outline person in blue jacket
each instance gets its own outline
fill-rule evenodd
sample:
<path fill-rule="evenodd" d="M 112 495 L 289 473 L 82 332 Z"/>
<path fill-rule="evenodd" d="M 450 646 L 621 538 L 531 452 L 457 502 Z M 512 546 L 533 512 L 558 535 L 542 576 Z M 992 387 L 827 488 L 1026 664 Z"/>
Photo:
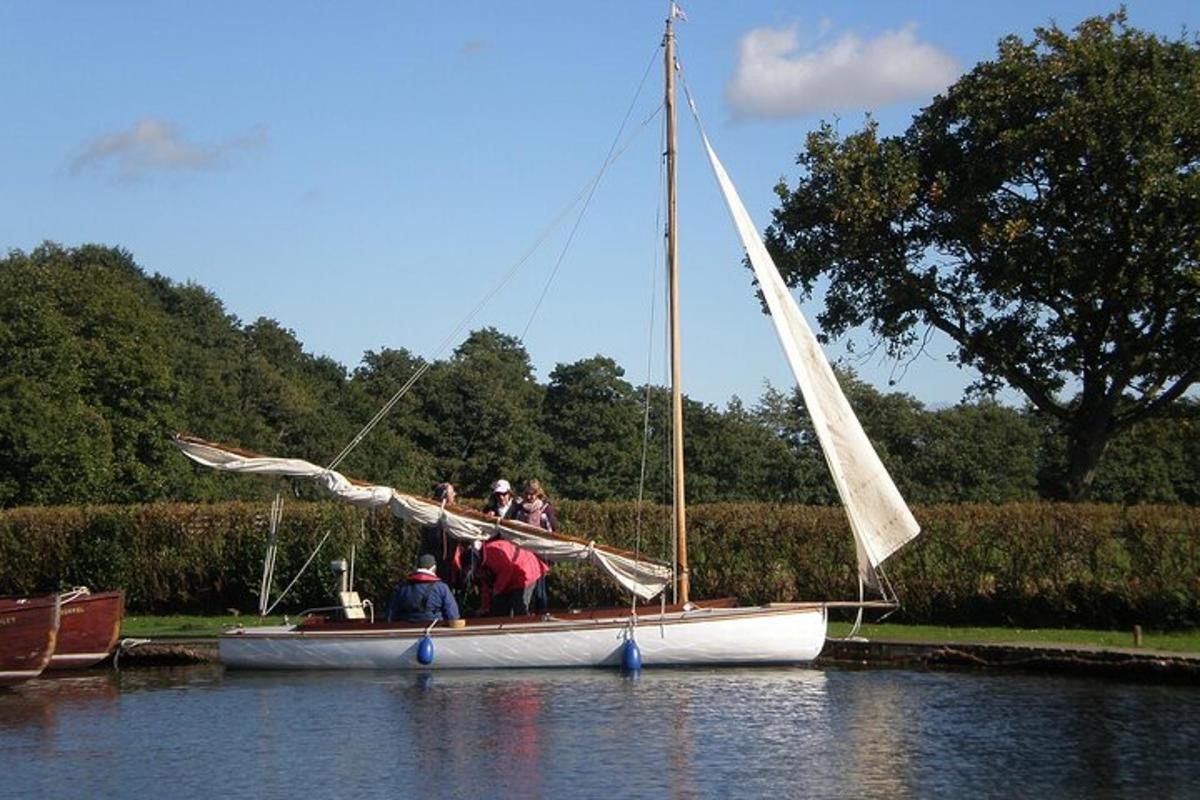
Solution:
<path fill-rule="evenodd" d="M 454 597 L 448 586 L 437 577 L 436 570 L 436 558 L 431 554 L 427 553 L 420 556 L 417 569 L 398 585 L 388 605 L 387 620 L 393 622 L 425 623 L 437 620 L 454 620 L 459 618 L 459 610 Z"/>

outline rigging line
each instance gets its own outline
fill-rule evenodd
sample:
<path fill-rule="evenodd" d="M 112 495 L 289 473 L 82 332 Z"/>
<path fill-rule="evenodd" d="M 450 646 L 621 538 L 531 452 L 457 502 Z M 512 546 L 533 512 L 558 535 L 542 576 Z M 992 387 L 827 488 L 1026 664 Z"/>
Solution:
<path fill-rule="evenodd" d="M 564 221 L 570 211 L 582 202 L 586 205 L 607 169 L 626 152 L 642 129 L 657 116 L 661 106 L 642 122 L 637 131 L 617 150 L 610 146 L 609 154 L 600 169 L 569 203 L 565 205 L 528 249 L 510 267 L 471 310 L 438 345 L 427 362 L 417 369 L 413 374 L 325 468 L 332 471 L 349 455 L 432 366 L 437 357 L 441 355 L 466 327 L 512 279 L 518 271 Z M 614 140 L 618 140 L 632 110 L 632 103 Z M 561 264 L 566 249 L 558 259 Z M 541 295 L 544 296 L 549 286 L 549 282 Z M 634 102 L 642 89 L 640 84 Z M 551 281 L 558 269 L 556 265 Z M 642 85 L 646 81 L 643 74 Z M 539 297 L 538 306 L 543 301 Z"/>
<path fill-rule="evenodd" d="M 294 586 L 307 569 L 322 547 L 332 532 L 332 529 L 327 531 L 296 575 L 266 612 L 263 616 L 269 616 L 274 609 Z"/>
<path fill-rule="evenodd" d="M 472 309 L 438 345 L 433 352 L 429 361 L 424 362 L 328 465 L 326 469 L 333 470 L 346 458 L 390 411 L 401 398 L 433 367 L 436 360 L 457 338 L 461 332 L 511 280 L 518 271 L 564 221 L 570 211 L 588 195 L 590 187 L 598 182 L 609 166 L 627 150 L 632 141 L 628 141 L 600 170 L 569 203 L 565 205 L 529 248 L 509 268 Z"/>
<path fill-rule="evenodd" d="M 568 236 L 533 308 L 519 338 L 523 342 L 532 325 L 545 298 L 571 246 L 600 182 L 599 178 L 605 172 L 603 168 L 590 188 Z M 658 47 L 656 46 L 622 120 L 614 136 L 604 160 L 605 165 L 611 164 L 622 135 L 641 94 L 651 70 L 657 58 Z M 651 115 L 642 122 L 638 129 L 639 133 L 655 117 L 662 108 L 661 103 Z M 632 138 L 626 143 L 625 149 L 632 143 Z"/>

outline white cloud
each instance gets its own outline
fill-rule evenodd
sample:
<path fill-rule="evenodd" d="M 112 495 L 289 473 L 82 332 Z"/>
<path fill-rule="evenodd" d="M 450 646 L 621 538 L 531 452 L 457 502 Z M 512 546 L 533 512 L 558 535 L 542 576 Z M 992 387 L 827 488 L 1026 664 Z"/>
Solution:
<path fill-rule="evenodd" d="M 897 30 L 887 31 L 869 41 L 849 32 L 833 41 L 803 48 L 796 25 L 782 30 L 763 28 L 752 30 L 741 38 L 737 68 L 726 89 L 726 98 L 735 116 L 779 118 L 844 110 L 871 109 L 897 102 L 928 98 L 950 84 L 962 71 L 955 59 L 931 45 L 918 41 L 913 24 Z"/>
<path fill-rule="evenodd" d="M 188 141 L 180 133 L 176 123 L 155 119 L 144 119 L 135 124 L 131 129 L 99 136 L 84 144 L 69 165 L 70 174 L 76 175 L 88 169 L 103 169 L 110 165 L 120 179 L 137 180 L 155 172 L 208 171 L 226 166 L 232 154 L 262 147 L 266 141 L 266 130 L 259 127 L 224 141 L 210 144 Z"/>

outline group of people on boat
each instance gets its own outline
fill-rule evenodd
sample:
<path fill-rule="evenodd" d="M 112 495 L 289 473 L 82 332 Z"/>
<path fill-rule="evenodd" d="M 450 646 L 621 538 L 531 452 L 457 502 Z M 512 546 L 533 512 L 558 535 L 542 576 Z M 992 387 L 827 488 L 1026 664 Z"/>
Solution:
<path fill-rule="evenodd" d="M 545 612 L 548 606 L 546 581 L 549 565 L 536 554 L 501 536 L 498 525 L 495 535 L 467 546 L 451 541 L 442 524 L 422 527 L 417 569 L 398 585 L 388 605 L 387 620 L 417 623 L 459 619 L 461 615 L 452 587 L 465 592 L 473 586 L 478 587 L 481 600 L 479 614 L 483 616 L 525 615 Z M 557 529 L 556 513 L 537 479 L 527 481 L 519 498 L 513 493 L 511 483 L 499 478 L 493 485 L 482 513 L 497 520 L 512 520 L 553 532 Z M 449 483 L 439 483 L 431 494 L 444 507 L 456 503 L 455 487 Z"/>

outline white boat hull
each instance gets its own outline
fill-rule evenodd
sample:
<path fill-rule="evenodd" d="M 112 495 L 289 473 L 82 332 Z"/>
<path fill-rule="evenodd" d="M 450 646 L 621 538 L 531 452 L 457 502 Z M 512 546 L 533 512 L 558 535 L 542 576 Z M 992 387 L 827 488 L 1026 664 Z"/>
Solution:
<path fill-rule="evenodd" d="M 425 630 L 411 628 L 336 630 L 282 626 L 243 629 L 225 633 L 219 639 L 220 659 L 227 667 L 241 669 L 366 669 L 419 670 L 620 666 L 626 640 L 632 636 L 638 645 L 643 666 L 722 665 L 801 663 L 812 661 L 825 643 L 827 614 L 822 604 L 693 610 L 692 611 L 619 618 L 573 620 L 568 617 L 517 623 L 475 623 L 462 628 L 435 627 L 429 634 L 433 642 L 433 661 L 427 665 L 418 662 L 418 648 Z"/>

